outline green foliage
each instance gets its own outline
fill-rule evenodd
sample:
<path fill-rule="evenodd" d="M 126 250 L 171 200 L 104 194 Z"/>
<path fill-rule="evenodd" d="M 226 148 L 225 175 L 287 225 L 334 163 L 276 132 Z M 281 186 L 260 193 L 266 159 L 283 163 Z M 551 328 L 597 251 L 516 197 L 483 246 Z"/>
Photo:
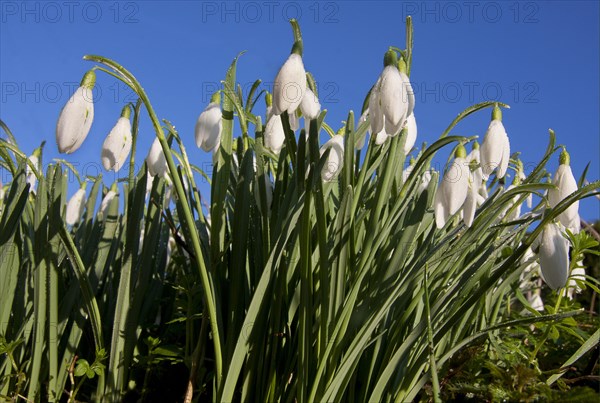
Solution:
<path fill-rule="evenodd" d="M 472 226 L 466 227 L 457 213 L 440 229 L 436 228 L 433 205 L 440 175 L 429 166 L 435 154 L 475 140 L 453 133 L 460 121 L 495 105 L 492 101 L 471 106 L 457 116 L 436 142 L 419 150 L 411 173 L 403 176 L 405 131 L 378 146 L 372 135 L 364 155 L 354 147 L 370 127 L 368 120 L 356 124 L 353 111 L 338 132 L 345 138 L 341 174 L 331 182 L 322 182 L 321 173 L 331 150 L 321 154 L 319 132 L 334 133 L 323 112 L 296 138 L 286 111 L 281 115 L 286 142 L 278 157 L 265 147 L 262 117 L 253 111 L 261 94 L 258 81 L 245 97 L 236 80 L 237 56 L 224 77 L 221 141 L 211 176 L 189 162 L 182 139 L 168 120 L 160 121 L 140 83 L 122 65 L 100 56 L 85 56 L 96 63 L 95 69 L 127 84 L 139 97 L 133 116 L 133 144 L 143 106 L 147 111 L 166 158 L 170 176 L 150 178 L 145 165 L 134 173 L 135 145 L 130 160 L 129 176 L 103 214 L 97 214 L 97 200 L 108 193 L 100 176 L 84 178 L 92 184 L 83 215 L 73 227 L 65 223 L 69 165 L 60 159 L 50 162 L 44 174 L 30 163 L 3 122 L 10 141 L 0 140 L 0 168 L 11 174 L 0 204 L 0 397 L 7 400 L 54 401 L 75 399 L 114 402 L 143 400 L 286 401 L 540 400 L 589 399 L 597 388 L 597 345 L 598 243 L 585 231 L 568 234 L 572 247 L 571 271 L 583 257 L 588 275 L 578 283 L 585 292 L 571 301 L 543 286 L 544 312 L 534 310 L 525 295 L 540 288 L 521 289 L 522 276 L 538 281 L 522 260 L 545 226 L 577 200 L 599 195 L 600 182 L 585 185 L 550 210 L 542 193 L 554 186 L 547 182 L 546 164 L 558 151 L 552 130 L 545 154 L 526 179 L 509 190 L 494 176 L 488 184 L 489 197 L 478 209 Z M 531 193 L 542 197 L 532 211 L 512 220 L 509 213 Z M 204 207 L 193 173 L 212 179 L 210 205 Z M 407 19 L 407 49 L 397 49 L 409 66 L 412 58 L 412 25 Z M 35 193 L 27 179 L 27 165 L 38 179 Z M 293 24 L 296 42 L 301 40 L 298 24 Z M 511 167 L 519 166 L 518 154 L 512 155 Z M 432 175 L 423 188 L 423 175 Z"/>

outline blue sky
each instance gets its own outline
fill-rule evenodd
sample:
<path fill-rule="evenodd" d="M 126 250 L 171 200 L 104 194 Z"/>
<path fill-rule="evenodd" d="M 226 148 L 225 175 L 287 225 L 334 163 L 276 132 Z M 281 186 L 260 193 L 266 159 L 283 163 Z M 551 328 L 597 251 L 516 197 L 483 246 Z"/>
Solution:
<path fill-rule="evenodd" d="M 46 139 L 44 162 L 59 156 L 54 138 L 57 116 L 84 74 L 94 64 L 81 60 L 84 54 L 98 54 L 114 59 L 132 71 L 145 88 L 159 116 L 173 122 L 184 139 L 192 162 L 210 171 L 211 156 L 194 147 L 193 131 L 196 119 L 223 78 L 228 65 L 239 51 L 246 50 L 238 65 L 238 81 L 246 89 L 259 77 L 268 87 L 291 49 L 292 35 L 288 18 L 298 18 L 304 36 L 304 64 L 317 80 L 321 103 L 329 111 L 327 121 L 336 130 L 351 108 L 359 115 L 364 97 L 382 69 L 382 56 L 389 45 L 405 46 L 405 15 L 413 15 L 415 44 L 411 79 L 416 95 L 416 114 L 419 132 L 417 143 L 434 141 L 457 114 L 471 104 L 494 98 L 512 105 L 503 115 L 513 151 L 519 150 L 526 167 L 538 161 L 546 148 L 549 127 L 556 131 L 559 144 L 566 145 L 571 154 L 573 170 L 577 179 L 588 162 L 592 162 L 588 177 L 591 181 L 600 178 L 599 161 L 599 3 L 595 1 L 536 2 L 498 1 L 296 1 L 203 2 L 191 1 L 38 1 L 22 2 L 1 0 L 0 5 L 0 116 L 14 132 L 22 149 L 29 153 Z M 136 100 L 130 90 L 105 74 L 99 73 L 95 101 L 95 120 L 87 140 L 76 153 L 64 157 L 90 176 L 102 172 L 108 186 L 116 176 L 101 169 L 100 150 L 104 138 L 116 121 L 124 103 Z M 491 115 L 486 111 L 470 118 L 456 128 L 454 134 L 483 136 Z M 144 158 L 154 136 L 146 114 L 140 129 L 138 160 Z M 598 200 L 589 199 L 581 203 L 581 215 L 590 221 L 600 217 Z M 557 165 L 557 155 L 548 166 L 553 171 Z M 447 158 L 440 154 L 439 164 Z M 209 194 L 205 184 L 202 193 Z"/>

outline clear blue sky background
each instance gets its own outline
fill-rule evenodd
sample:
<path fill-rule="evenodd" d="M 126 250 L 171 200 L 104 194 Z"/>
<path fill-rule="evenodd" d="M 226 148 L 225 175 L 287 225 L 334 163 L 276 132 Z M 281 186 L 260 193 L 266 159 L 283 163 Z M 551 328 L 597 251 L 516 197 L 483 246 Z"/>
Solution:
<path fill-rule="evenodd" d="M 220 83 L 229 64 L 239 51 L 246 50 L 239 63 L 238 80 L 246 90 L 257 77 L 271 83 L 290 50 L 293 36 L 287 19 L 295 17 L 300 21 L 305 45 L 305 66 L 317 78 L 322 106 L 330 111 L 326 121 L 337 130 L 351 108 L 359 114 L 363 99 L 382 69 L 382 56 L 389 45 L 405 46 L 405 16 L 411 14 L 414 20 L 415 42 L 412 77 L 417 100 L 415 112 L 419 130 L 418 142 L 432 143 L 457 114 L 471 104 L 493 98 L 512 105 L 503 115 L 513 151 L 519 150 L 527 166 L 539 160 L 547 144 L 549 127 L 556 131 L 559 144 L 566 145 L 571 154 L 576 178 L 591 160 L 589 180 L 599 179 L 599 3 L 595 1 L 518 2 L 514 1 L 471 2 L 461 1 L 306 1 L 290 2 L 104 1 L 86 2 L 40 1 L 22 2 L 1 0 L 0 69 L 1 94 L 0 115 L 17 136 L 21 148 L 29 153 L 46 139 L 44 162 L 59 156 L 54 139 L 57 116 L 91 63 L 81 59 L 84 54 L 100 54 L 114 59 L 130 69 L 142 83 L 160 117 L 173 121 L 186 143 L 192 161 L 203 168 L 210 168 L 211 156 L 194 147 L 193 129 L 197 118 Z M 90 134 L 78 152 L 65 158 L 93 176 L 101 171 L 100 148 L 125 102 L 135 101 L 131 91 L 101 72 L 97 80 L 95 118 Z M 456 127 L 455 134 L 483 136 L 490 118 L 487 110 Z M 154 134 L 146 116 L 142 122 L 138 152 L 140 161 L 146 154 Z M 589 220 L 600 218 L 598 201 L 589 199 L 581 203 L 582 216 Z M 116 175 L 103 172 L 108 186 Z M 549 165 L 550 170 L 557 168 L 557 155 Z M 440 153 L 439 164 L 447 158 Z M 209 195 L 206 184 L 201 191 Z"/>

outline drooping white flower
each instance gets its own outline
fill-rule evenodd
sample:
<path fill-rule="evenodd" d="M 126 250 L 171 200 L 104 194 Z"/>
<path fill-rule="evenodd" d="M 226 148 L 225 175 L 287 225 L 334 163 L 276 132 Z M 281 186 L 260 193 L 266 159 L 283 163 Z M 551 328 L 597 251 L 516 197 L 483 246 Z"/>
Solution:
<path fill-rule="evenodd" d="M 469 165 L 465 158 L 467 152 L 461 144 L 456 151 L 456 157 L 446 172 L 439 187 L 436 192 L 434 204 L 434 211 L 436 224 L 437 228 L 443 228 L 449 217 L 459 211 L 465 202 L 468 194 L 469 186 Z"/>
<path fill-rule="evenodd" d="M 576 267 L 572 271 L 569 277 L 567 287 L 567 296 L 571 301 L 573 298 L 575 293 L 579 293 L 582 291 L 582 287 L 577 283 L 585 281 L 585 277 L 586 273 L 583 265 L 583 261 L 578 261 Z"/>
<path fill-rule="evenodd" d="M 25 168 L 26 174 L 26 180 L 30 187 L 29 191 L 35 193 L 35 187 L 37 183 L 37 177 L 35 173 L 28 163 Z M 37 151 L 32 155 L 27 158 L 36 169 L 38 172 L 41 169 L 38 155 Z"/>
<path fill-rule="evenodd" d="M 307 87 L 304 95 L 300 104 L 300 109 L 305 119 L 316 119 L 320 113 L 321 107 L 320 103 L 317 97 L 310 88 Z"/>
<path fill-rule="evenodd" d="M 207 152 L 211 151 L 216 148 L 220 140 L 222 128 L 222 114 L 220 106 L 220 95 L 217 91 L 213 96 L 210 103 L 200 115 L 195 126 L 195 138 L 197 146 Z"/>
<path fill-rule="evenodd" d="M 539 254 L 541 273 L 544 281 L 554 290 L 564 287 L 567 281 L 569 269 L 569 242 L 562 234 L 558 225 L 554 223 L 550 223 L 545 226 L 542 232 L 540 242 L 538 256 Z"/>
<path fill-rule="evenodd" d="M 107 215 L 108 209 L 112 200 L 114 199 L 117 194 L 117 192 L 111 188 L 104 197 L 101 203 L 99 210 L 99 217 L 101 221 L 105 220 Z"/>
<path fill-rule="evenodd" d="M 417 135 L 417 128 L 416 121 L 414 113 L 411 113 L 407 118 L 405 126 L 407 130 L 407 134 L 405 142 L 403 149 L 403 152 L 406 156 L 410 152 L 414 145 L 416 141 Z"/>
<path fill-rule="evenodd" d="M 167 166 L 166 159 L 164 154 L 159 140 L 156 137 L 146 157 L 146 161 L 148 168 L 149 174 L 152 176 L 156 176 L 163 177 L 167 171 Z"/>
<path fill-rule="evenodd" d="M 123 109 L 121 116 L 106 138 L 103 144 L 101 156 L 102 164 L 106 170 L 112 170 L 116 172 L 120 170 L 131 150 L 132 144 L 132 137 L 130 117 L 130 107 L 126 105 Z"/>
<path fill-rule="evenodd" d="M 94 115 L 93 96 L 92 92 L 95 82 L 95 72 L 89 71 L 84 76 L 79 87 L 70 98 L 61 111 L 58 120 L 56 128 L 56 141 L 60 153 L 71 153 L 77 150 L 81 145 L 87 136 L 91 127 Z"/>
<path fill-rule="evenodd" d="M 301 55 L 301 49 L 298 54 L 295 46 L 290 55 L 279 71 L 275 79 L 273 89 L 273 113 L 278 116 L 285 111 L 290 115 L 296 111 L 304 96 L 306 89 L 306 74 Z"/>
<path fill-rule="evenodd" d="M 552 182 L 557 188 L 548 190 L 548 199 L 549 203 L 552 208 L 556 207 L 561 201 L 577 190 L 577 183 L 573 175 L 570 165 L 570 156 L 564 149 L 560 157 L 560 164 L 555 174 Z M 574 233 L 579 233 L 580 229 L 580 220 L 578 211 L 579 207 L 579 201 L 576 201 L 558 216 L 558 219 L 563 225 Z"/>
<path fill-rule="evenodd" d="M 285 135 L 280 115 L 273 114 L 268 118 L 264 133 L 264 142 L 265 146 L 278 155 L 283 147 L 285 140 Z"/>
<path fill-rule="evenodd" d="M 397 56 L 395 51 L 389 50 L 384 57 L 384 69 L 380 75 L 378 91 L 379 106 L 385 119 L 385 124 L 386 132 L 391 136 L 397 135 L 406 124 L 406 120 L 413 112 L 415 102 L 414 95 L 410 81 L 406 73 L 406 66 L 403 59 L 398 63 Z"/>
<path fill-rule="evenodd" d="M 502 115 L 499 107 L 495 106 L 492 115 L 492 119 L 486 133 L 481 148 L 480 155 L 483 177 L 486 181 L 490 174 L 495 170 L 497 178 L 504 178 L 508 167 L 510 156 L 510 143 L 505 129 L 502 123 Z"/>
<path fill-rule="evenodd" d="M 322 157 L 326 150 L 330 149 L 326 162 L 321 171 L 321 176 L 323 181 L 328 182 L 336 178 L 341 171 L 343 166 L 344 154 L 344 141 L 342 135 L 335 135 L 323 145 L 320 150 L 320 154 Z"/>
<path fill-rule="evenodd" d="M 76 192 L 71 198 L 67 204 L 65 221 L 69 225 L 73 225 L 80 220 L 81 216 L 83 213 L 85 206 L 86 196 L 85 183 L 84 186 L 78 190 Z"/>

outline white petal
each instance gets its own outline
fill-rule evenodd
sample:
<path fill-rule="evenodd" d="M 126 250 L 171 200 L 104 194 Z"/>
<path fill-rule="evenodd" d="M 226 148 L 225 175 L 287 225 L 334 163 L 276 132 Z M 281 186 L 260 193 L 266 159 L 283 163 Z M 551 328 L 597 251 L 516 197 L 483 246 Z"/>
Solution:
<path fill-rule="evenodd" d="M 463 219 L 466 226 L 470 228 L 473 222 L 477 206 L 477 194 L 476 189 L 470 188 L 465 201 L 463 209 L 464 213 Z"/>
<path fill-rule="evenodd" d="M 468 162 L 463 158 L 455 158 L 455 159 L 444 176 L 443 182 L 445 182 L 444 193 L 444 198 L 449 215 L 455 214 L 463 205 L 466 199 L 469 187 L 469 175 L 470 175 Z"/>
<path fill-rule="evenodd" d="M 106 170 L 113 170 L 116 172 L 122 167 L 131 149 L 132 144 L 131 131 L 131 124 L 129 118 L 121 117 L 110 132 L 103 143 L 101 155 L 102 164 Z"/>
<path fill-rule="evenodd" d="M 560 232 L 558 225 L 552 223 L 546 225 L 541 235 L 541 239 L 539 253 L 541 271 L 545 282 L 554 290 L 561 288 L 565 286 L 568 278 L 569 262 L 568 251 L 569 253 L 569 242 Z"/>
<path fill-rule="evenodd" d="M 555 207 L 565 198 L 577 190 L 577 183 L 574 177 L 570 166 L 562 164 L 558 168 L 552 182 L 558 189 L 550 189 L 548 192 L 548 199 L 551 207 Z M 580 228 L 580 221 L 578 212 L 579 208 L 579 201 L 576 201 L 558 216 L 559 221 L 566 227 L 573 231 L 579 232 Z"/>
<path fill-rule="evenodd" d="M 302 113 L 306 119 L 316 119 L 320 112 L 321 106 L 317 97 L 310 89 L 311 88 L 307 88 L 300 104 L 300 108 Z"/>
<path fill-rule="evenodd" d="M 402 126 L 407 116 L 408 104 L 408 100 L 405 94 L 405 88 L 404 81 L 397 68 L 391 65 L 385 67 L 381 75 L 380 90 L 379 96 L 382 112 L 389 124 L 388 131 L 390 135 L 396 135 L 399 130 Z"/>
<path fill-rule="evenodd" d="M 446 186 L 444 180 L 437 189 L 434 202 L 434 210 L 436 226 L 439 229 L 443 228 L 446 222 L 449 215 L 448 214 L 444 198 L 444 187 Z"/>
<path fill-rule="evenodd" d="M 306 88 L 306 74 L 301 56 L 295 54 L 291 54 L 279 71 L 274 81 L 273 94 L 273 114 L 278 115 L 287 110 L 289 114 L 293 113 L 300 104 L 304 95 Z"/>
<path fill-rule="evenodd" d="M 379 92 L 380 78 L 377 82 L 372 88 L 369 100 L 369 108 L 370 130 L 371 135 L 379 133 L 384 129 L 384 118 L 382 110 L 380 105 Z"/>
<path fill-rule="evenodd" d="M 492 120 L 489 126 L 481 146 L 480 153 L 481 163 L 484 179 L 487 179 L 494 170 L 505 163 L 508 164 L 508 160 L 503 159 L 505 154 L 510 153 L 507 147 L 508 138 L 502 122 L 499 120 Z M 501 177 L 499 171 L 498 176 Z"/>
<path fill-rule="evenodd" d="M 335 135 L 322 146 L 320 150 L 320 155 L 323 155 L 327 149 L 330 149 L 326 162 L 321 171 L 321 176 L 323 181 L 328 182 L 336 178 L 341 171 L 343 166 L 344 154 L 344 150 L 343 135 Z"/>
<path fill-rule="evenodd" d="M 73 225 L 78 222 L 83 212 L 85 207 L 86 193 L 85 189 L 80 189 L 72 196 L 67 205 L 66 212 L 66 216 L 65 220 L 68 225 Z"/>
<path fill-rule="evenodd" d="M 406 156 L 409 153 L 413 147 L 416 141 L 417 135 L 417 127 L 415 118 L 414 114 L 410 114 L 406 121 L 407 135 L 404 146 L 403 151 Z"/>
<path fill-rule="evenodd" d="M 157 137 L 153 143 L 146 158 L 148 169 L 150 175 L 155 176 L 164 177 L 167 170 L 167 165 L 165 157 L 160 143 Z"/>
<path fill-rule="evenodd" d="M 406 116 L 408 117 L 413 113 L 415 105 L 415 97 L 413 89 L 408 76 L 404 72 L 400 72 L 403 82 L 403 90 L 404 88 L 403 97 L 404 95 L 403 102 L 406 102 L 407 106 Z"/>
<path fill-rule="evenodd" d="M 79 87 L 67 102 L 63 108 L 59 116 L 56 129 L 56 141 L 60 153 L 71 153 L 77 150 L 81 145 L 87 136 L 91 127 L 94 115 L 93 99 L 92 92 L 90 88 Z"/>
<path fill-rule="evenodd" d="M 264 137 L 264 142 L 266 147 L 272 150 L 275 154 L 279 154 L 284 144 L 285 140 L 285 135 L 280 115 L 272 115 L 270 119 L 268 120 L 265 128 Z"/>
<path fill-rule="evenodd" d="M 222 112 L 218 103 L 212 102 L 207 107 L 200 115 L 195 126 L 195 135 L 196 145 L 205 151 L 208 152 L 212 151 L 220 141 L 222 126 Z"/>
<path fill-rule="evenodd" d="M 105 196 L 102 201 L 99 209 L 100 219 L 103 220 L 106 218 L 106 214 L 111 202 L 114 198 L 116 196 L 116 192 L 112 190 L 110 190 Z"/>
<path fill-rule="evenodd" d="M 384 128 L 381 131 L 377 133 L 375 143 L 377 145 L 381 145 L 386 142 L 386 141 L 388 138 L 388 136 Z"/>

